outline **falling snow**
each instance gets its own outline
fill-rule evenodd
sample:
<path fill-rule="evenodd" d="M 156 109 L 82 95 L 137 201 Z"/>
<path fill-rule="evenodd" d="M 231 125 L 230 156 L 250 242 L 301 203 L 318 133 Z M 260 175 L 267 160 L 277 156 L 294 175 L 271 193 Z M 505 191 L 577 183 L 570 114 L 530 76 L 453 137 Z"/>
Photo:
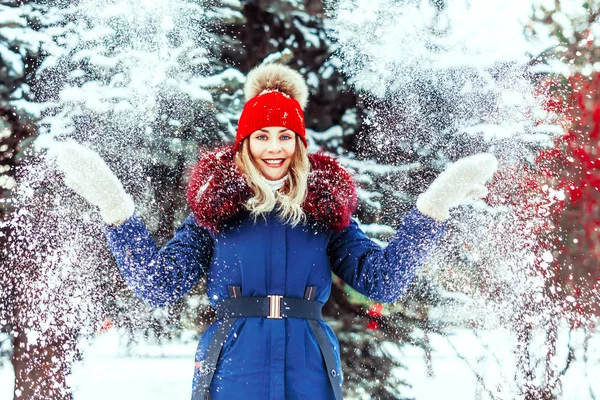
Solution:
<path fill-rule="evenodd" d="M 310 151 L 326 150 L 354 175 L 359 187 L 361 229 L 384 246 L 407 209 L 450 162 L 481 151 L 495 154 L 502 164 L 486 199 L 454 210 L 445 236 L 404 300 L 386 311 L 400 332 L 394 341 L 373 333 L 382 346 L 348 349 L 374 356 L 364 362 L 375 362 L 382 354 L 394 363 L 389 379 L 398 385 L 391 392 L 414 398 L 501 399 L 556 393 L 562 398 L 585 399 L 600 396 L 600 386 L 591 378 L 598 375 L 598 334 L 592 317 L 579 315 L 580 297 L 565 293 L 553 275 L 560 255 L 555 243 L 564 232 L 549 229 L 551 214 L 571 194 L 548 183 L 535 193 L 525 183 L 540 151 L 550 149 L 565 130 L 556 114 L 547 111 L 539 93 L 540 73 L 571 74 L 573 65 L 560 57 L 532 64 L 532 57 L 560 44 L 550 26 L 531 23 L 532 15 L 542 19 L 541 5 L 551 10 L 555 2 L 339 0 L 328 2 L 327 17 L 319 27 L 302 2 L 284 1 L 269 5 L 269 15 L 294 17 L 285 26 L 295 32 L 278 43 L 267 24 L 261 32 L 276 49 L 260 56 L 241 45 L 235 51 L 254 62 L 289 60 L 304 51 L 313 59 L 323 58 L 317 50 L 330 47 L 333 54 L 303 71 L 315 97 L 333 94 L 332 81 L 349 85 L 361 107 L 349 103 L 337 119 L 321 115 L 323 122 L 308 119 Z M 162 244 L 187 215 L 184 189 L 188 171 L 198 159 L 198 150 L 231 142 L 243 104 L 244 70 L 233 62 L 236 36 L 220 26 L 245 22 L 244 6 L 238 1 L 211 2 L 178 0 L 83 0 L 74 5 L 0 5 L 0 58 L 3 77 L 17 83 L 2 102 L 37 132 L 14 176 L 14 167 L 0 168 L 0 188 L 11 196 L 0 198 L 1 210 L 12 211 L 0 224 L 0 277 L 10 283 L 0 290 L 0 332 L 0 346 L 0 398 L 12 398 L 14 375 L 9 361 L 17 335 L 21 348 L 46 350 L 52 376 L 67 376 L 78 400 L 102 397 L 188 398 L 197 338 L 210 321 L 196 313 L 209 305 L 202 288 L 195 290 L 178 309 L 149 309 L 126 288 L 106 244 L 99 212 L 68 189 L 48 152 L 56 141 L 75 140 L 99 152 L 135 200 L 137 212 Z M 583 7 L 565 2 L 552 21 L 565 37 L 574 36 L 587 15 Z M 372 343 L 359 334 L 333 319 L 342 343 Z M 26 57 L 40 57 L 35 88 L 31 87 Z M 371 398 L 372 382 L 363 382 L 354 398 Z M 7 120 L 0 118 L 0 141 L 13 138 Z M 596 44 L 600 29 L 595 23 L 582 38 Z M 8 319 L 9 299 L 11 316 L 20 323 L 18 336 Z M 402 325 L 410 320 L 425 321 L 426 328 Z M 31 365 L 24 373 L 41 382 Z M 588 75 L 600 64 L 581 66 Z M 350 382 L 365 381 L 351 372 Z M 72 374 L 58 373 L 72 365 Z M 15 387 L 17 396 L 27 388 Z M 56 388 L 69 386 L 57 380 Z"/>

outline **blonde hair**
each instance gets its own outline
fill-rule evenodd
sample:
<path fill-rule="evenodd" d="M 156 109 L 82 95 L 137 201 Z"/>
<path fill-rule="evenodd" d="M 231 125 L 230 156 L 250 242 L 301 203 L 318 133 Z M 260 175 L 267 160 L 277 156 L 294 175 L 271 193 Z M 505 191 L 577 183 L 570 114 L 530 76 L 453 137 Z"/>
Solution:
<path fill-rule="evenodd" d="M 277 208 L 280 216 L 283 221 L 294 226 L 304 221 L 305 215 L 302 206 L 307 196 L 307 182 L 310 165 L 305 145 L 296 134 L 295 139 L 295 150 L 287 173 L 288 178 L 281 191 L 274 191 L 269 185 L 267 181 L 255 165 L 250 153 L 248 140 L 243 140 L 236 155 L 236 162 L 247 182 L 254 192 L 254 196 L 247 201 L 245 208 L 250 211 L 251 215 L 255 220 L 259 217 Z"/>

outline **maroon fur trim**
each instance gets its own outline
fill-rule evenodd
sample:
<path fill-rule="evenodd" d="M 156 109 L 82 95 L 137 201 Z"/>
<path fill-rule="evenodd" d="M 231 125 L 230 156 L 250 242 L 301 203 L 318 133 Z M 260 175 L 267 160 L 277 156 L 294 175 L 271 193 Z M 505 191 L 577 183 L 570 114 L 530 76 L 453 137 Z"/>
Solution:
<path fill-rule="evenodd" d="M 246 182 L 235 162 L 236 151 L 232 145 L 207 154 L 203 157 L 191 173 L 187 196 L 188 202 L 199 223 L 213 232 L 218 232 L 221 224 L 244 209 L 244 204 L 252 195 L 252 190 Z M 308 190 L 307 197 L 302 207 L 310 221 L 322 227 L 337 231 L 341 230 L 348 226 L 352 214 L 356 207 L 356 191 L 354 182 L 350 174 L 331 157 L 320 154 L 309 154 L 311 168 L 308 178 Z"/>

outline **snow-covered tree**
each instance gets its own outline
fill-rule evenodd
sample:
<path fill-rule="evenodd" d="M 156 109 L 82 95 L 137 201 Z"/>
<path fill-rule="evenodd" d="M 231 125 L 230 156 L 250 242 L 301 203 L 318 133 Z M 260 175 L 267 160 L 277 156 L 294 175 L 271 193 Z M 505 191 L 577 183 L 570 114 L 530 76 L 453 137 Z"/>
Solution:
<path fill-rule="evenodd" d="M 12 190 L 15 186 L 15 166 L 22 155 L 23 141 L 35 134 L 36 130 L 33 124 L 40 115 L 41 110 L 37 101 L 35 71 L 46 56 L 57 49 L 49 34 L 41 31 L 42 27 L 51 23 L 52 16 L 48 14 L 48 7 L 31 2 L 5 1 L 0 7 L 0 173 L 0 219 L 5 219 L 12 208 L 10 200 Z"/>
<path fill-rule="evenodd" d="M 16 168 L 24 157 L 25 148 L 37 132 L 36 123 L 44 107 L 40 105 L 39 90 L 42 83 L 37 80 L 36 71 L 48 56 L 60 52 L 53 38 L 53 32 L 48 32 L 47 28 L 53 25 L 58 15 L 49 5 L 25 1 L 5 1 L 0 7 L 0 98 L 0 257 L 2 261 L 0 265 L 0 332 L 6 332 L 13 346 L 2 345 L 2 357 L 9 348 L 15 375 L 15 399 L 46 398 L 64 398 L 65 375 L 68 370 L 68 362 L 63 355 L 73 345 L 55 337 L 45 341 L 39 340 L 39 331 L 31 328 L 27 312 L 44 312 L 43 302 L 37 303 L 35 308 L 27 309 L 28 301 L 25 297 L 36 290 L 35 281 L 31 269 L 24 265 L 15 263 L 11 251 L 10 243 L 18 238 L 18 234 L 8 222 L 15 216 L 14 211 L 18 206 L 16 202 Z"/>
<path fill-rule="evenodd" d="M 134 2 L 80 2 L 60 8 L 47 6 L 39 12 L 34 6 L 15 8 L 13 12 L 31 18 L 52 51 L 44 49 L 43 58 L 27 72 L 37 83 L 36 97 L 25 97 L 29 92 L 23 88 L 15 90 L 14 98 L 21 95 L 38 107 L 16 102 L 9 103 L 11 112 L 17 115 L 31 110 L 43 110 L 31 118 L 32 134 L 37 134 L 36 146 L 41 149 L 53 140 L 75 139 L 99 150 L 137 199 L 138 212 L 146 218 L 160 240 L 172 232 L 173 225 L 183 218 L 183 190 L 186 168 L 197 159 L 197 141 L 224 142 L 231 133 L 231 127 L 214 118 L 218 111 L 213 103 L 213 94 L 228 91 L 231 81 L 244 76 L 226 70 L 211 50 L 212 24 L 224 17 L 235 18 L 237 11 L 228 7 L 212 7 L 194 2 L 157 2 L 145 8 Z M 181 322 L 168 312 L 166 318 L 152 318 L 154 314 L 126 293 L 105 243 L 97 213 L 65 188 L 54 169 L 30 147 L 19 170 L 18 183 L 11 193 L 15 210 L 4 224 L 9 236 L 2 250 L 8 261 L 0 269 L 0 274 L 11 284 L 2 292 L 11 302 L 2 304 L 2 313 L 8 313 L 8 330 L 13 338 L 14 364 L 16 377 L 15 398 L 71 398 L 65 379 L 74 358 L 78 356 L 76 344 L 80 335 L 94 335 L 104 317 L 133 327 L 152 322 L 157 332 Z M 15 54 L 32 57 L 27 51 L 34 34 L 25 31 L 18 43 L 18 31 L 12 44 Z"/>

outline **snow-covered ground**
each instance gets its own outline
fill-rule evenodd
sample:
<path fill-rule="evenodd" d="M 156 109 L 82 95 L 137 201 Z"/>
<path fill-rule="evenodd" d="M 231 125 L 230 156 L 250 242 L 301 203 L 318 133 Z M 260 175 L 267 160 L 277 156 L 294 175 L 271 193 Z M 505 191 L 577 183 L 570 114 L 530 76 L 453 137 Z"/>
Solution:
<path fill-rule="evenodd" d="M 112 330 L 100 335 L 87 351 L 85 359 L 74 367 L 71 382 L 76 391 L 74 400 L 127 399 L 156 399 L 189 400 L 193 367 L 193 360 L 196 344 L 192 342 L 167 344 L 162 346 L 143 344 L 134 346 L 131 355 L 126 355 L 117 331 Z M 483 333 L 476 337 L 469 330 L 459 331 L 449 340 L 433 336 L 430 341 L 436 350 L 432 355 L 433 377 L 427 377 L 426 368 L 422 351 L 407 346 L 399 355 L 409 368 L 399 374 L 414 385 L 413 390 L 408 394 L 419 400 L 439 399 L 452 400 L 484 400 L 488 398 L 478 387 L 476 378 L 465 361 L 458 358 L 453 347 L 476 368 L 484 372 L 484 379 L 490 383 L 505 378 L 512 379 L 513 369 L 511 349 L 512 341 L 509 333 L 499 331 Z M 575 361 L 564 380 L 562 398 L 570 400 L 592 399 L 585 379 L 585 369 L 582 361 Z M 592 340 L 588 372 L 596 397 L 600 396 L 600 382 L 597 378 L 600 374 L 600 336 Z M 12 400 L 12 369 L 0 367 L 0 400 Z M 500 362 L 501 368 L 483 347 L 482 342 L 494 349 L 494 355 Z M 482 358 L 482 354 L 488 354 L 488 358 Z"/>

